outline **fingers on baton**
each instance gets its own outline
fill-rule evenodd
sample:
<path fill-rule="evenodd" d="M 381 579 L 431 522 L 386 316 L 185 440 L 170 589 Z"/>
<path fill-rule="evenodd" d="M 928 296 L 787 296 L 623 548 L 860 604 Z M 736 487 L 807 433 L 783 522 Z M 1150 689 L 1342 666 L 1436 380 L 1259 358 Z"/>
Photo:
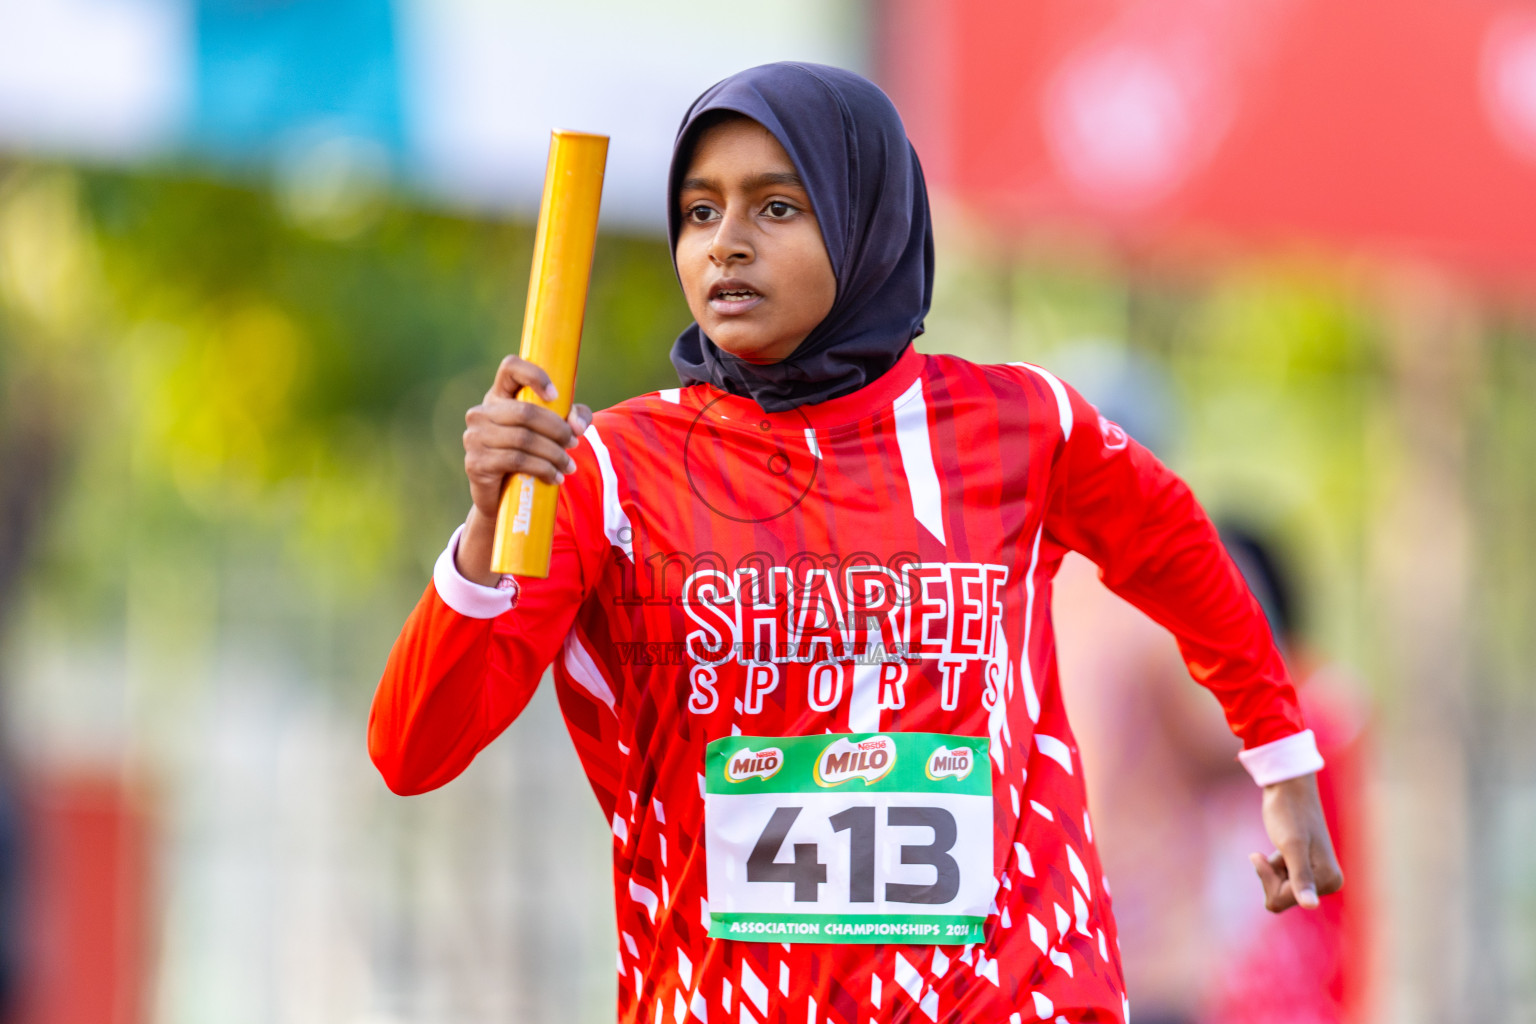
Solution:
<path fill-rule="evenodd" d="M 548 402 L 558 398 L 558 391 L 543 368 L 516 355 L 508 355 L 501 361 L 490 393 L 486 397 L 516 398 L 524 386 L 530 387 Z"/>
<path fill-rule="evenodd" d="M 508 472 L 528 472 L 550 482 L 558 482 L 554 478 L 557 474 L 575 472 L 575 461 L 560 442 L 527 426 L 508 426 L 488 423 L 480 432 L 480 443 L 488 450 L 507 453 L 509 457 L 521 457 L 519 464 L 509 465 Z"/>
<path fill-rule="evenodd" d="M 583 404 L 578 403 L 573 405 L 566 421 L 572 431 L 572 439 L 566 444 L 566 448 L 574 448 L 579 444 L 579 440 L 592 420 L 592 412 L 590 408 Z"/>
<path fill-rule="evenodd" d="M 521 429 L 548 439 L 560 448 L 574 448 L 579 439 L 571 418 L 563 418 L 553 411 L 542 406 L 513 397 L 521 388 L 505 360 L 497 375 L 497 380 L 481 404 L 469 410 L 465 418 L 470 431 L 489 430 L 496 427 Z M 521 366 L 515 369 L 530 368 L 542 376 L 542 371 L 532 364 L 519 360 Z M 517 435 L 501 435 L 499 441 L 511 440 L 515 447 Z M 591 413 L 585 406 L 580 406 L 589 422 Z M 565 459 L 554 459 L 555 466 L 563 466 Z M 528 386 L 539 386 L 536 379 Z M 577 413 L 573 407 L 572 417 Z"/>

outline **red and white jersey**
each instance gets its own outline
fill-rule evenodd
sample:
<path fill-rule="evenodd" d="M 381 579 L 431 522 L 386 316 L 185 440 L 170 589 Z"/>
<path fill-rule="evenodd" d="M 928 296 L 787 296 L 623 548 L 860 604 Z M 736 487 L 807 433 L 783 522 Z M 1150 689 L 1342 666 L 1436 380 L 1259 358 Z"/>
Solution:
<path fill-rule="evenodd" d="M 518 595 L 471 585 L 454 571 L 452 543 L 395 645 L 373 704 L 368 743 L 375 762 L 394 791 L 416 793 L 448 783 L 519 714 L 551 662 L 560 704 L 584 768 L 613 830 L 619 961 L 619 1020 L 639 1024 L 928 1021 L 1124 1021 L 1126 1010 L 1113 918 L 1085 801 L 1081 762 L 1060 696 L 1049 607 L 1052 576 L 1068 549 L 1095 560 L 1109 586 L 1176 634 L 1192 675 L 1219 698 L 1255 778 L 1264 783 L 1315 771 L 1321 765 L 1263 616 L 1187 486 L 1051 373 L 1026 364 L 984 365 L 909 349 L 891 370 L 856 393 L 778 414 L 704 384 L 652 393 L 598 413 L 575 454 L 579 469 L 562 484 L 550 578 L 521 580 Z M 960 944 L 751 941 L 711 937 L 705 747 L 728 737 L 815 737 L 830 733 L 982 737 L 990 779 L 990 849 L 963 854 L 989 871 L 978 941 Z M 860 884 L 825 874 L 831 848 L 785 842 L 783 828 L 766 850 L 779 879 L 753 886 L 812 900 L 842 884 L 859 900 Z M 854 827 L 838 849 L 857 849 Z"/>

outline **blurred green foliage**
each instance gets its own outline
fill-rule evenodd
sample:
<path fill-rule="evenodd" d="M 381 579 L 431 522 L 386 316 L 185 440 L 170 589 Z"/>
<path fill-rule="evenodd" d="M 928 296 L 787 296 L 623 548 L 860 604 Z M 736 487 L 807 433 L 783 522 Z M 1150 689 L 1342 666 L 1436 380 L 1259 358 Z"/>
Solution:
<path fill-rule="evenodd" d="M 274 192 L 188 176 L 14 165 L 0 169 L 0 368 L 7 393 L 45 406 L 62 465 L 49 511 L 34 542 L 32 614 L 76 635 L 126 634 L 129 648 L 185 649 L 236 622 L 247 635 L 309 638 L 310 667 L 330 679 L 381 663 L 408 597 L 415 598 L 443 541 L 467 507 L 460 442 L 464 411 L 482 397 L 501 355 L 517 349 L 532 246 L 532 225 L 455 216 L 382 200 L 340 232 L 293 217 Z M 676 381 L 667 358 L 671 338 L 688 319 L 663 242 L 607 233 L 598 242 L 577 395 L 596 408 Z"/>

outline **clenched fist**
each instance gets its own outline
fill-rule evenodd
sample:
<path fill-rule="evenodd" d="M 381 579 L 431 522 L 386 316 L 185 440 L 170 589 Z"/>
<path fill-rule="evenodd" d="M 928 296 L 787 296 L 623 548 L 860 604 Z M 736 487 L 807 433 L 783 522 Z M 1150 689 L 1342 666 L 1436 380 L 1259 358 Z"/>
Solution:
<path fill-rule="evenodd" d="M 577 469 L 570 454 L 593 417 L 589 407 L 575 403 L 564 420 L 551 410 L 516 397 L 525 386 L 552 402 L 559 396 L 547 373 L 540 366 L 511 354 L 501 362 L 495 378 L 482 402 L 468 410 L 464 435 L 465 467 L 473 503 L 459 546 L 456 563 L 464 578 L 492 587 L 500 577 L 489 569 L 495 523 L 503 489 L 509 476 L 520 472 L 557 485 Z"/>

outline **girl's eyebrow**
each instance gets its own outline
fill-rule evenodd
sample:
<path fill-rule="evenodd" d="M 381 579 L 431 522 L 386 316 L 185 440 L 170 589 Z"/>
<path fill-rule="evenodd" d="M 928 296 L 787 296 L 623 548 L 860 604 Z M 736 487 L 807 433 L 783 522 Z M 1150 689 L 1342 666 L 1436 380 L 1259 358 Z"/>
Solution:
<path fill-rule="evenodd" d="M 762 188 L 776 185 L 796 188 L 804 191 L 805 187 L 803 181 L 798 174 L 791 172 L 764 172 L 741 180 L 740 187 L 745 191 L 755 191 Z M 699 177 L 689 177 L 682 182 L 680 191 L 722 191 L 720 184 L 714 179 Z"/>

